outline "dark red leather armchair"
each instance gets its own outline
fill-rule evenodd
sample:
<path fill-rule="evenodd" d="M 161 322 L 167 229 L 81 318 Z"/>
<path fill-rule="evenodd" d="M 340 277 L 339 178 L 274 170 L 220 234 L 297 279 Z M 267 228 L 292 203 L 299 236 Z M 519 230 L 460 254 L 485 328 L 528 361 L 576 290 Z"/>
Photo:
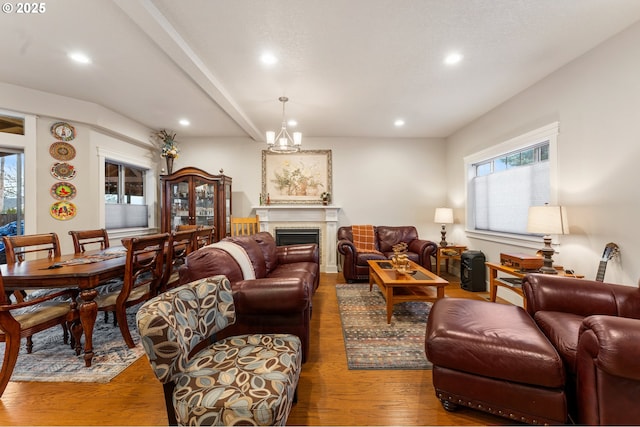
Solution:
<path fill-rule="evenodd" d="M 640 310 L 640 288 L 593 281 L 567 278 L 548 275 L 532 274 L 525 277 L 523 287 L 529 313 L 557 350 L 563 360 L 567 374 L 567 389 L 571 413 L 578 417 L 576 423 L 592 425 L 635 425 L 640 423 Z"/>
<path fill-rule="evenodd" d="M 355 248 L 351 226 L 339 227 L 337 234 L 337 248 L 343 259 L 343 267 L 342 272 L 346 280 L 350 283 L 356 281 L 368 281 L 369 274 L 368 260 L 387 259 L 393 255 L 392 247 L 401 242 L 408 243 L 408 258 L 432 272 L 432 258 L 436 256 L 437 244 L 431 241 L 419 239 L 416 228 L 412 226 L 374 226 L 376 250 L 381 253 L 359 253 Z"/>

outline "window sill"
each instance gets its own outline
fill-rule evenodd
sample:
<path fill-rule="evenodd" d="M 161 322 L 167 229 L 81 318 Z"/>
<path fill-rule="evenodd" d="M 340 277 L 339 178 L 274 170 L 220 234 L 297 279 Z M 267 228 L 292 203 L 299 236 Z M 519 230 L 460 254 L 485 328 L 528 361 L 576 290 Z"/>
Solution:
<path fill-rule="evenodd" d="M 467 229 L 465 231 L 468 238 L 482 240 L 502 244 L 537 250 L 541 249 L 543 245 L 543 240 L 542 236 L 526 235 L 492 232 L 488 231 L 472 230 Z M 552 246 L 559 246 L 556 236 L 552 236 Z"/>

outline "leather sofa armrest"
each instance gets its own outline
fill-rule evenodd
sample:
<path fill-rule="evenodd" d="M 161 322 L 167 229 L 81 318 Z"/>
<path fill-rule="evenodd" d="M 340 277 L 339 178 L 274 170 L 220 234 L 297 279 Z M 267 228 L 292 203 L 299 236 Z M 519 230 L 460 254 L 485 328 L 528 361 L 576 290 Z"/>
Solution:
<path fill-rule="evenodd" d="M 613 376 L 640 381 L 640 371 L 637 364 L 640 359 L 640 319 L 636 319 L 612 316 L 594 315 L 584 319 L 581 327 L 578 345 L 578 359 L 585 357 L 593 362 L 597 368 Z"/>
<path fill-rule="evenodd" d="M 346 239 L 342 239 L 337 242 L 337 248 L 340 254 L 345 255 L 350 255 L 354 257 L 356 256 L 356 251 L 357 253 L 355 246 L 352 241 Z"/>
<path fill-rule="evenodd" d="M 313 243 L 309 244 L 296 244 L 276 247 L 276 251 L 278 259 L 278 264 L 284 264 L 300 262 L 313 262 L 319 264 L 319 248 L 317 244 Z"/>
<path fill-rule="evenodd" d="M 301 280 L 293 278 L 280 278 L 276 279 L 262 278 L 264 279 L 241 280 L 233 285 L 234 304 L 238 313 L 265 314 L 282 314 L 294 312 L 301 312 L 309 308 L 311 296 L 308 293 L 308 289 Z"/>
<path fill-rule="evenodd" d="M 579 315 L 586 317 L 595 314 L 599 314 L 615 316 L 618 314 L 616 297 L 611 287 L 624 287 L 620 285 L 614 285 L 596 281 L 563 277 L 555 275 L 537 274 L 527 274 L 523 280 L 523 289 L 527 312 L 532 316 L 538 311 L 554 311 Z"/>
<path fill-rule="evenodd" d="M 408 245 L 408 251 L 413 252 L 419 254 L 420 264 L 424 267 L 431 271 L 432 269 L 432 261 L 431 256 L 436 257 L 437 245 L 435 242 L 428 240 L 415 239 L 410 241 Z"/>

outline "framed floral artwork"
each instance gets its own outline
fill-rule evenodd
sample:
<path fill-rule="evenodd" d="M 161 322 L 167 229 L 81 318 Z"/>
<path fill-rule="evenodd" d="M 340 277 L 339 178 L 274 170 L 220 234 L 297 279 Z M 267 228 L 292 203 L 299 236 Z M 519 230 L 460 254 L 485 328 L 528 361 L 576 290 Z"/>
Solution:
<path fill-rule="evenodd" d="M 302 150 L 298 152 L 288 154 L 271 152 L 262 150 L 262 192 L 264 197 L 268 197 L 271 204 L 322 204 L 322 193 L 332 193 L 332 163 L 331 150 Z"/>

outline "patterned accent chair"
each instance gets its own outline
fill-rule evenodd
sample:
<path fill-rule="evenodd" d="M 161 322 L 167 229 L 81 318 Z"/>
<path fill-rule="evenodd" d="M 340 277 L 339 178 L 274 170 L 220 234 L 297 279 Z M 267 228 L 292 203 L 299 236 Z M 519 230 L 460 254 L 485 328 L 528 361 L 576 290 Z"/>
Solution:
<path fill-rule="evenodd" d="M 299 337 L 288 334 L 255 334 L 234 336 L 210 343 L 216 333 L 235 322 L 235 308 L 229 280 L 223 274 L 195 281 L 170 290 L 145 303 L 138 311 L 136 318 L 143 345 L 156 376 L 163 383 L 170 425 L 285 425 L 293 403 L 301 369 L 301 343 Z"/>

